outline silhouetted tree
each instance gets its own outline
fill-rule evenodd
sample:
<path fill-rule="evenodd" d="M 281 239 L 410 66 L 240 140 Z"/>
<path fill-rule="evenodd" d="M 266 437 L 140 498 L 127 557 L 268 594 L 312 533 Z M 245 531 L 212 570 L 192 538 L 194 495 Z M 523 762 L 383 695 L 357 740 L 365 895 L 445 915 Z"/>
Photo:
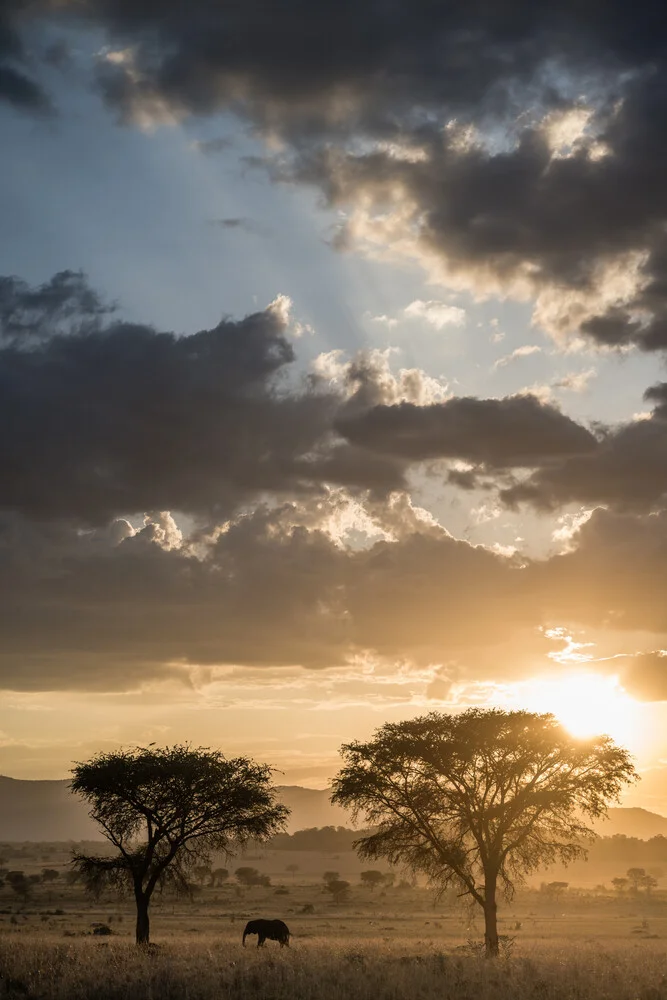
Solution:
<path fill-rule="evenodd" d="M 48 868 L 44 868 L 41 873 L 42 881 L 45 883 L 50 883 L 58 880 L 60 876 L 60 872 L 57 870 Z"/>
<path fill-rule="evenodd" d="M 243 866 L 235 870 L 235 877 L 239 883 L 248 887 L 257 886 L 270 886 L 271 882 L 270 877 L 261 873 L 256 868 Z"/>
<path fill-rule="evenodd" d="M 291 874 L 294 881 L 295 874 L 299 871 L 299 864 L 290 864 L 286 866 L 285 870 Z"/>
<path fill-rule="evenodd" d="M 626 876 L 630 885 L 632 892 L 637 893 L 642 880 L 646 877 L 646 872 L 644 868 L 636 867 L 632 867 L 626 872 Z"/>
<path fill-rule="evenodd" d="M 628 752 L 604 735 L 584 742 L 571 737 L 552 715 L 472 709 L 456 716 L 434 713 L 410 721 L 384 724 L 370 741 L 349 743 L 341 748 L 344 766 L 335 779 L 333 801 L 351 809 L 378 829 L 356 843 L 361 858 L 384 859 L 423 872 L 441 892 L 453 882 L 484 911 L 486 954 L 498 955 L 497 898 L 499 884 L 509 897 L 524 874 L 558 861 L 568 863 L 587 854 L 581 839 L 594 836 L 584 820 L 604 816 L 609 801 L 617 799 L 623 785 L 637 777 Z"/>
<path fill-rule="evenodd" d="M 339 873 L 335 871 L 325 871 L 322 876 L 325 883 L 333 882 L 340 878 Z"/>
<path fill-rule="evenodd" d="M 369 887 L 373 891 L 378 885 L 382 884 L 384 880 L 384 876 L 382 872 L 378 870 L 368 870 L 360 872 L 360 879 L 362 884 Z"/>
<path fill-rule="evenodd" d="M 627 878 L 617 877 L 611 880 L 611 884 L 617 893 L 622 894 L 627 888 L 629 883 Z"/>
<path fill-rule="evenodd" d="M 26 903 L 32 891 L 33 884 L 28 878 L 23 871 L 8 871 L 6 879 L 12 890 Z"/>
<path fill-rule="evenodd" d="M 547 895 L 555 899 L 559 899 L 562 894 L 568 889 L 570 883 L 562 881 L 554 881 L 545 884 L 545 891 Z"/>
<path fill-rule="evenodd" d="M 75 853 L 71 864 L 90 889 L 105 882 L 133 892 L 137 909 L 136 940 L 139 945 L 149 942 L 149 903 L 156 886 L 170 884 L 187 892 L 189 874 L 198 865 L 209 864 L 209 853 L 214 850 L 231 856 L 234 847 L 250 839 L 265 840 L 282 827 L 289 811 L 275 801 L 270 768 L 246 758 L 227 759 L 220 751 L 181 745 L 161 749 L 153 746 L 100 754 L 88 762 L 75 765 L 71 789 L 92 804 L 91 815 L 118 852 L 109 858 Z"/>
<path fill-rule="evenodd" d="M 350 883 L 344 880 L 337 879 L 326 882 L 326 889 L 332 896 L 335 903 L 339 904 L 347 899 L 349 892 Z"/>
<path fill-rule="evenodd" d="M 647 874 L 639 881 L 639 887 L 645 890 L 647 896 L 650 896 L 653 890 L 658 887 L 658 882 L 656 878 L 649 874 Z"/>
<path fill-rule="evenodd" d="M 201 886 L 203 886 L 208 882 L 210 882 L 212 875 L 212 869 L 210 865 L 198 865 L 193 870 L 194 877 L 198 879 Z"/>
<path fill-rule="evenodd" d="M 211 886 L 213 888 L 222 886 L 227 880 L 229 876 L 228 870 L 223 868 L 218 868 L 213 870 L 211 877 Z"/>

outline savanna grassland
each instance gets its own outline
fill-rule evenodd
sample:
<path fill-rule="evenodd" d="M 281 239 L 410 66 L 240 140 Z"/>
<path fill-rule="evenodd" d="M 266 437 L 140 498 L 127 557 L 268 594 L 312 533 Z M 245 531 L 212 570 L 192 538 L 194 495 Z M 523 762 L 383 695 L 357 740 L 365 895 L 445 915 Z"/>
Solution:
<path fill-rule="evenodd" d="M 651 896 L 571 887 L 554 895 L 537 889 L 525 890 L 501 908 L 502 955 L 496 963 L 481 958 L 482 925 L 474 910 L 453 896 L 436 902 L 426 887 L 405 885 L 372 890 L 359 884 L 359 862 L 353 854 L 326 855 L 318 852 L 265 851 L 228 862 L 230 880 L 222 886 L 195 888 L 192 898 L 156 897 L 151 909 L 151 945 L 147 950 L 134 946 L 133 904 L 108 892 L 96 901 L 66 879 L 67 849 L 62 844 L 39 850 L 27 846 L 4 866 L 23 869 L 28 877 L 48 866 L 60 873 L 50 884 L 35 884 L 23 900 L 5 884 L 0 893 L 0 996 L 55 1000 L 205 1000 L 232 997 L 236 1000 L 310 1000 L 408 998 L 467 1000 L 545 998 L 597 1000 L 667 1000 L 667 898 L 659 889 Z M 250 937 L 244 950 L 240 941 L 245 921 L 258 915 L 286 919 L 293 936 L 289 950 L 270 942 L 260 951 Z M 271 886 L 237 886 L 233 873 L 238 865 L 253 865 L 271 877 Z M 350 884 L 348 898 L 336 904 L 325 890 L 321 874 L 334 869 Z"/>

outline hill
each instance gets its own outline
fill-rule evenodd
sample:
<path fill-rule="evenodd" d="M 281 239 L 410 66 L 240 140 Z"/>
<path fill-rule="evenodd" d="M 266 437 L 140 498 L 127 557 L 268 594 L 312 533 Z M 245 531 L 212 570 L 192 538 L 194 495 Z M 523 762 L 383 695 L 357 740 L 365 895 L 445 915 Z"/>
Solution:
<path fill-rule="evenodd" d="M 98 827 L 89 819 L 87 806 L 69 791 L 68 780 L 24 780 L 0 776 L 0 841 L 55 841 L 100 839 Z M 280 800 L 292 810 L 288 825 L 289 833 L 304 828 L 332 825 L 352 826 L 349 816 L 342 808 L 331 805 L 328 790 L 310 789 L 298 786 L 278 786 Z"/>
<path fill-rule="evenodd" d="M 667 818 L 661 815 L 642 808 L 624 808 L 618 807 L 609 809 L 608 819 L 602 821 L 594 825 L 597 833 L 601 836 L 609 837 L 616 835 L 621 835 L 646 840 L 659 835 L 667 836 Z"/>
<path fill-rule="evenodd" d="M 69 791 L 67 780 L 24 780 L 0 776 L 0 841 L 46 841 L 91 840 L 100 838 L 97 827 L 88 817 L 86 805 Z M 334 826 L 353 827 L 349 813 L 329 802 L 329 791 L 305 788 L 300 786 L 278 786 L 279 797 L 292 811 L 288 824 L 289 832 L 315 827 Z M 659 835 L 667 835 L 667 817 L 639 808 L 611 808 L 608 819 L 595 825 L 596 832 L 603 836 L 621 835 L 646 839 Z"/>

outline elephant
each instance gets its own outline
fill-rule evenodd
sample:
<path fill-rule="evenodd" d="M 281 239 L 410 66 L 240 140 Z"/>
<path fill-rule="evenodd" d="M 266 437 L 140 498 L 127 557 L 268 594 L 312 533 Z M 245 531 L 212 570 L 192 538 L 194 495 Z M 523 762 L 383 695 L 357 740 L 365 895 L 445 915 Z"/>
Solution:
<path fill-rule="evenodd" d="M 242 943 L 245 948 L 245 940 L 247 935 L 258 935 L 258 941 L 257 947 L 262 947 L 267 939 L 278 941 L 281 947 L 289 946 L 290 933 L 286 924 L 280 920 L 256 919 L 248 922 L 244 930 Z"/>

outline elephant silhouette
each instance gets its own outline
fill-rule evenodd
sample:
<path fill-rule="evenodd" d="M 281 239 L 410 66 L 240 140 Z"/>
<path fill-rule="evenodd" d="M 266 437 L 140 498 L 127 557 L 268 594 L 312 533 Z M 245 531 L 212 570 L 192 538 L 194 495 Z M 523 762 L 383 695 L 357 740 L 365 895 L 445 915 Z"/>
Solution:
<path fill-rule="evenodd" d="M 258 941 L 257 947 L 262 947 L 267 939 L 278 941 L 281 947 L 289 946 L 290 933 L 286 924 L 281 920 L 256 919 L 249 921 L 244 929 L 242 943 L 245 948 L 245 940 L 247 935 L 258 935 Z"/>

